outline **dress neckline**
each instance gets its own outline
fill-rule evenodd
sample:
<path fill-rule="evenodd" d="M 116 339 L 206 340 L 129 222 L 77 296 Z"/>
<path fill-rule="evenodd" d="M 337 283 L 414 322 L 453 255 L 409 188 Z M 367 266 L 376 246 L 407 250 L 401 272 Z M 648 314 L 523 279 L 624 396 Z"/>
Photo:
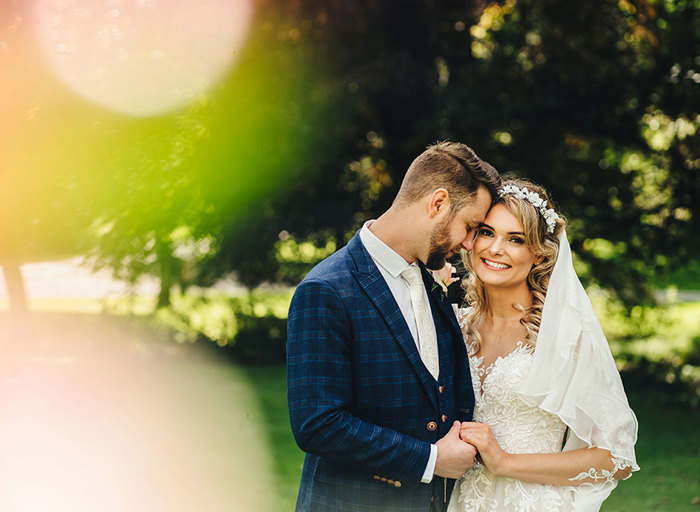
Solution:
<path fill-rule="evenodd" d="M 533 347 L 527 345 L 522 341 L 518 341 L 515 348 L 506 354 L 497 356 L 496 359 L 485 368 L 483 366 L 483 356 L 473 356 L 469 358 L 475 361 L 475 372 L 479 382 L 479 386 L 480 394 L 483 394 L 484 390 L 484 385 L 498 363 L 501 363 L 520 351 L 531 354 L 533 353 Z"/>

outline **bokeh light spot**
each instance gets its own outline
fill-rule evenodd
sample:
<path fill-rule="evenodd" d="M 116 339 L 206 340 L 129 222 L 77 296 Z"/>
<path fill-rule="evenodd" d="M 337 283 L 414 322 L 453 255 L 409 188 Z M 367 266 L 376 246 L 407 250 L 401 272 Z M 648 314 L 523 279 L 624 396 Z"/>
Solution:
<path fill-rule="evenodd" d="M 34 7 L 35 25 L 39 39 L 49 61 L 64 83 L 77 93 L 107 108 L 135 116 L 153 116 L 180 108 L 203 93 L 228 70 L 243 43 L 249 26 L 252 10 L 249 0 L 109 0 L 36 0 Z"/>

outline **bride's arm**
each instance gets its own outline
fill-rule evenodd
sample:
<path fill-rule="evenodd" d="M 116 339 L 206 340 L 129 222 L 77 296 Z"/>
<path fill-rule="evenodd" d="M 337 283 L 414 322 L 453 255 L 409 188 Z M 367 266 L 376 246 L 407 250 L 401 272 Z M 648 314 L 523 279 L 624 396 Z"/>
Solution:
<path fill-rule="evenodd" d="M 461 428 L 461 438 L 476 447 L 484 465 L 496 476 L 506 477 L 536 483 L 558 485 L 575 485 L 598 482 L 613 479 L 624 479 L 632 472 L 628 465 L 615 461 L 608 450 L 597 448 L 586 448 L 556 453 L 534 454 L 511 454 L 504 451 L 499 445 L 489 426 L 482 423 L 464 422 Z"/>

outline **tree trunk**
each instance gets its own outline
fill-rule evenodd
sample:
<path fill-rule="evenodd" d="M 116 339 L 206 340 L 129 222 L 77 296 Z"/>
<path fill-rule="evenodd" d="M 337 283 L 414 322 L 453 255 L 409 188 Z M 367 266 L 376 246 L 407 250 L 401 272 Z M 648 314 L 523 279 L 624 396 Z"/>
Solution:
<path fill-rule="evenodd" d="M 156 253 L 158 261 L 160 278 L 160 287 L 157 304 L 157 308 L 170 307 L 171 289 L 173 284 L 173 258 L 169 244 L 159 240 L 156 243 Z"/>
<path fill-rule="evenodd" d="M 24 283 L 19 264 L 15 262 L 4 261 L 2 265 L 5 280 L 9 298 L 10 310 L 16 313 L 25 313 L 27 310 L 27 301 Z"/>
<path fill-rule="evenodd" d="M 166 276 L 161 275 L 161 281 L 157 304 L 157 308 L 164 308 L 170 306 L 170 283 L 167 281 Z"/>

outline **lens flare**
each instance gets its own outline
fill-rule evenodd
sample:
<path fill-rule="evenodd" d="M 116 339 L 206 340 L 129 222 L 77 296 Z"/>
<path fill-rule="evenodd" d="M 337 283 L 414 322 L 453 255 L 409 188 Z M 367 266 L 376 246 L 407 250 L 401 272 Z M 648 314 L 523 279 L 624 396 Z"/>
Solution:
<path fill-rule="evenodd" d="M 65 84 L 79 94 L 107 108 L 134 116 L 153 116 L 180 108 L 207 90 L 231 65 L 246 36 L 252 12 L 249 0 L 105 0 L 37 0 L 34 6 L 36 32 L 47 58 Z"/>
<path fill-rule="evenodd" d="M 266 512 L 276 509 L 271 461 L 265 436 L 265 419 L 260 413 L 254 387 L 241 370 L 185 345 L 178 345 L 117 318 L 86 314 L 32 313 L 32 323 L 17 324 L 9 313 L 0 312 L 0 492 L 0 509 L 4 512 L 125 512 L 167 511 L 172 512 L 248 510 Z"/>

